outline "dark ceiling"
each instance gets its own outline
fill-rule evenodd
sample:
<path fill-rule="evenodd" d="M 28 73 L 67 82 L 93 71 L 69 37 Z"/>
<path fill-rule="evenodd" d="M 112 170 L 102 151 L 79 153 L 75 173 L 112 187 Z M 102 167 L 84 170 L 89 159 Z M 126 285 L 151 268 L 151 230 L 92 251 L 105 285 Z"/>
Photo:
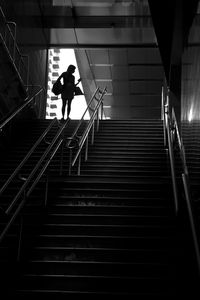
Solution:
<path fill-rule="evenodd" d="M 173 51 L 177 56 L 182 40 L 175 43 L 175 48 L 172 47 L 174 37 L 175 27 L 180 25 L 178 14 L 181 0 L 169 0 L 167 5 L 164 1 L 146 0 L 50 0 L 6 0 L 7 15 L 18 24 L 18 43 L 25 47 L 44 47 L 75 48 L 84 87 L 91 89 L 95 86 L 108 87 L 108 94 L 105 100 L 105 113 L 107 118 L 160 118 L 161 87 L 163 82 L 164 75 L 163 62 L 167 77 L 170 72 L 170 64 Z M 155 11 L 155 2 L 159 9 L 157 15 Z M 176 25 L 174 20 L 178 20 Z M 156 36 L 159 37 L 158 43 Z"/>

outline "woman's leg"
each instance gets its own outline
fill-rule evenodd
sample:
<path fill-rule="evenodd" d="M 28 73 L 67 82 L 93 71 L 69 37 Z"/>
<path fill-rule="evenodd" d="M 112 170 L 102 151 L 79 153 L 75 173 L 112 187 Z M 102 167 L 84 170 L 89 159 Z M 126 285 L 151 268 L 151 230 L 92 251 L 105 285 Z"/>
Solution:
<path fill-rule="evenodd" d="M 67 109 L 67 116 L 68 118 L 71 111 L 71 105 L 72 99 L 68 99 L 68 103 L 67 106 L 68 104 Z"/>
<path fill-rule="evenodd" d="M 62 115 L 64 120 L 65 112 L 66 104 L 67 100 L 66 99 L 62 99 Z"/>

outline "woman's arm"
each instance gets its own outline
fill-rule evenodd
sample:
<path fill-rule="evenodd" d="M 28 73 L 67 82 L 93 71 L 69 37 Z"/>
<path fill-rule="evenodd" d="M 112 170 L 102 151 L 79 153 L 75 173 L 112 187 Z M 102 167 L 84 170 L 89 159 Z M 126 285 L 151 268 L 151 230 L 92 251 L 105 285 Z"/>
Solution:
<path fill-rule="evenodd" d="M 79 82 L 83 79 L 79 78 L 76 84 L 75 85 L 75 86 L 79 84 Z"/>
<path fill-rule="evenodd" d="M 63 77 L 63 73 L 58 77 L 58 81 L 59 80 Z"/>

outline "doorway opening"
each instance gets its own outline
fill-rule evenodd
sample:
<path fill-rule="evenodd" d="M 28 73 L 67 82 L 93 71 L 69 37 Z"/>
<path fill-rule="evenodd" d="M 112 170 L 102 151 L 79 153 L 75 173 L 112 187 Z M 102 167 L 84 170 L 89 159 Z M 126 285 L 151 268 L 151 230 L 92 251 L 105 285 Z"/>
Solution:
<path fill-rule="evenodd" d="M 60 75 L 67 70 L 67 68 L 71 63 L 77 67 L 74 74 L 76 83 L 80 76 L 74 50 L 72 49 L 63 49 L 53 48 L 49 49 L 48 58 L 49 56 L 48 67 L 48 82 L 47 99 L 46 118 L 51 119 L 55 118 L 60 119 L 62 118 L 61 110 L 62 104 L 61 95 L 55 96 L 52 92 L 52 88 L 53 84 Z M 85 111 L 87 106 L 86 100 L 84 95 L 78 95 L 80 96 L 75 96 L 72 102 L 71 108 L 70 119 L 80 119 Z M 83 119 L 89 119 L 89 115 L 88 111 Z M 80 81 L 79 86 L 84 93 L 83 87 Z M 67 114 L 67 108 L 65 112 Z"/>

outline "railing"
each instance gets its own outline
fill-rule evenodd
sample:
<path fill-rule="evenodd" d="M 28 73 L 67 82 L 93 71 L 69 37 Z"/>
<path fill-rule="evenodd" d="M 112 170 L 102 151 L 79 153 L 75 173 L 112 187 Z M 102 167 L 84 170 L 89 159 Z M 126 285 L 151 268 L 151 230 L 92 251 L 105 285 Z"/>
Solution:
<path fill-rule="evenodd" d="M 33 96 L 17 109 L 4 121 L 0 124 L 0 131 L 2 131 L 4 127 L 18 115 L 26 108 L 29 106 L 27 105 L 33 104 L 31 105 L 36 105 L 36 103 L 38 100 L 40 104 L 41 100 L 41 98 L 45 90 L 43 87 L 40 87 L 40 88 Z"/>
<path fill-rule="evenodd" d="M 164 121 L 165 135 L 167 135 L 163 137 L 167 140 L 165 142 L 169 152 L 170 166 L 172 183 L 174 199 L 175 213 L 178 214 L 179 207 L 178 198 L 177 188 L 176 179 L 175 169 L 174 156 L 173 146 L 172 135 L 172 129 L 171 124 L 172 124 L 169 111 L 169 104 L 166 104 L 164 107 L 164 112 L 165 110 L 164 117 Z M 168 96 L 167 97 L 167 103 L 169 103 L 169 101 Z"/>
<path fill-rule="evenodd" d="M 5 16 L 1 7 L 0 8 L 0 22 L 1 24 L 0 29 L 1 27 L 0 33 L 4 47 L 5 47 L 14 66 L 15 67 L 20 79 L 21 79 L 25 86 L 28 86 L 29 74 L 29 59 L 28 55 L 22 55 L 17 45 L 16 38 L 16 23 L 7 21 L 6 17 Z M 13 30 L 10 30 L 12 26 Z"/>
<path fill-rule="evenodd" d="M 98 88 L 97 88 L 88 104 L 88 105 L 82 117 L 72 135 L 67 143 L 67 147 L 68 147 L 70 152 L 69 159 L 69 176 L 71 173 L 72 167 L 74 166 L 77 160 L 78 160 L 78 169 L 77 174 L 80 175 L 81 161 L 81 154 L 84 144 L 85 146 L 85 161 L 87 160 L 88 156 L 88 149 L 89 135 L 92 129 L 91 145 L 92 144 L 94 143 L 95 127 L 95 119 L 97 124 L 96 129 L 98 132 L 99 128 L 99 120 L 103 118 L 103 98 L 106 93 L 106 88 L 102 91 Z M 86 114 L 90 109 L 92 112 L 92 114 L 87 126 L 81 136 L 78 136 L 78 132 L 82 125 L 84 121 L 84 118 Z M 93 101 L 97 101 L 93 108 L 90 106 L 95 103 Z M 73 149 L 75 149 L 76 150 L 73 156 Z"/>
<path fill-rule="evenodd" d="M 164 142 L 164 146 L 167 147 L 167 140 L 166 131 L 167 133 L 166 128 L 166 107 L 168 107 L 168 102 L 167 104 L 168 98 L 166 98 L 167 93 L 166 90 L 167 87 L 163 86 L 162 87 L 161 104 L 161 120 L 163 120 L 163 126 Z"/>
<path fill-rule="evenodd" d="M 27 199 L 43 176 L 50 163 L 57 152 L 64 145 L 66 145 L 66 141 L 63 132 L 68 124 L 70 119 L 66 119 L 68 120 L 60 126 L 60 122 L 58 131 L 51 142 L 49 144 L 46 150 L 33 168 L 29 175 L 26 175 L 27 178 L 23 178 L 24 182 L 4 211 L 1 207 L 1 212 L 6 218 L 6 222 L 0 235 L 0 242 L 3 240 L 8 230 L 19 215 L 20 217 L 20 225 L 18 253 L 17 258 L 20 259 L 21 241 L 23 226 L 23 216 L 21 212 L 27 201 Z M 69 140 L 67 144 L 70 150 L 70 154 L 71 160 L 69 170 L 73 166 L 78 158 L 79 158 L 78 174 L 80 175 L 80 161 L 81 151 L 86 142 L 85 160 L 87 159 L 88 151 L 88 140 L 90 131 L 92 128 L 92 143 L 94 142 L 95 120 L 97 125 L 97 131 L 99 128 L 99 120 L 102 119 L 103 113 L 103 97 L 106 92 L 106 87 L 102 92 L 98 87 L 88 105 L 72 136 Z M 41 142 L 46 140 L 44 139 L 50 131 L 52 127 L 57 121 L 55 118 L 33 146 L 11 175 L 0 189 L 0 196 L 4 193 L 12 182 L 17 178 L 19 179 L 20 172 L 27 161 Z M 0 131 L 19 113 L 28 105 L 33 101 L 35 97 L 41 93 L 44 89 L 40 89 L 37 94 L 32 97 L 5 121 L 0 126 Z M 80 128 L 84 120 L 85 113 L 90 110 L 92 111 L 92 115 L 81 137 L 77 142 L 77 135 Z M 45 189 L 44 206 L 47 206 L 48 185 L 49 179 L 47 174 L 45 182 Z M 77 144 L 76 151 L 72 161 L 72 144 L 75 140 Z"/>
<path fill-rule="evenodd" d="M 195 217 L 193 211 L 193 207 L 191 198 L 190 193 L 190 187 L 188 170 L 187 166 L 186 161 L 185 151 L 182 139 L 180 135 L 176 117 L 175 112 L 173 107 L 172 109 L 172 119 L 173 129 L 175 132 L 170 136 L 172 136 L 174 140 L 173 144 L 175 144 L 175 141 L 177 141 L 182 164 L 182 168 L 183 172 L 182 175 L 182 179 L 184 190 L 185 197 L 188 213 L 191 229 L 194 245 L 198 266 L 199 274 L 200 276 L 200 254 L 199 243 L 198 243 L 196 227 L 195 222 Z"/>
<path fill-rule="evenodd" d="M 15 220 L 19 215 L 27 201 L 27 199 L 30 195 L 44 174 L 46 170 L 56 153 L 62 144 L 64 140 L 63 133 L 64 130 L 68 124 L 69 120 L 67 120 L 61 127 L 59 123 L 58 131 L 41 157 L 33 169 L 25 180 L 20 189 L 19 189 L 9 205 L 5 210 L 4 213 L 7 218 L 10 217 L 0 235 L 0 242 L 2 241 L 8 230 Z M 9 184 L 13 181 L 20 172 L 20 171 L 36 148 L 45 138 L 54 124 L 58 121 L 55 118 L 37 141 L 28 153 L 23 160 L 18 166 L 2 187 L 0 191 L 0 195 L 2 195 L 4 191 L 8 188 Z M 46 178 L 45 194 L 45 198 L 44 203 L 46 207 L 47 202 L 48 184 L 48 175 Z M 18 260 L 20 257 L 20 244 L 18 250 Z M 22 227 L 21 225 L 19 236 L 21 236 L 22 231 Z M 19 237 L 19 244 L 21 242 Z"/>
<path fill-rule="evenodd" d="M 180 206 L 178 202 L 178 196 L 176 179 L 174 159 L 174 146 L 178 144 L 178 149 L 180 154 L 182 167 L 182 179 L 183 187 L 186 203 L 191 230 L 196 257 L 199 274 L 200 276 L 200 253 L 199 242 L 197 236 L 197 232 L 195 222 L 195 218 L 193 210 L 193 207 L 190 194 L 190 188 L 188 170 L 186 161 L 184 145 L 180 134 L 175 112 L 173 106 L 170 114 L 169 103 L 169 91 L 168 87 L 167 89 L 163 87 L 162 102 L 162 107 L 163 105 L 162 111 L 164 112 L 163 121 L 164 132 L 167 132 L 164 136 L 164 143 L 167 147 L 169 151 L 170 163 L 172 181 L 173 187 L 173 191 L 175 203 L 175 208 L 176 214 L 178 214 Z"/>

